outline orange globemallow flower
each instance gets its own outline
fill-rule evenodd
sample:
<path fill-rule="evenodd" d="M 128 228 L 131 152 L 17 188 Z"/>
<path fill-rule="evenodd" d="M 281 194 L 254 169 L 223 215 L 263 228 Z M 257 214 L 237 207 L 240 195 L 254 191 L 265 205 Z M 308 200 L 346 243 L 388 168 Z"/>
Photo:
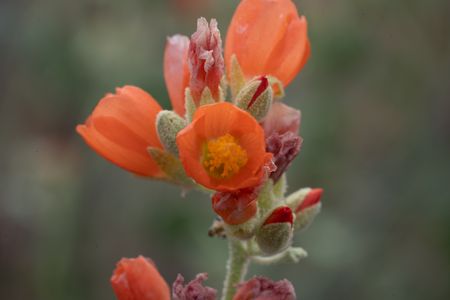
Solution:
<path fill-rule="evenodd" d="M 225 48 L 225 56 L 227 71 L 231 71 L 231 56 L 235 54 L 244 74 L 248 79 L 260 75 L 271 75 L 281 80 L 284 86 L 288 85 L 302 68 L 310 54 L 310 47 L 307 32 L 307 22 L 303 16 L 299 17 L 296 7 L 291 0 L 242 0 L 234 15 L 228 30 Z"/>
<path fill-rule="evenodd" d="M 181 116 L 184 117 L 185 111 L 184 98 L 185 100 L 185 90 L 189 85 L 190 76 L 188 60 L 188 53 L 190 41 L 188 37 L 181 35 L 175 35 L 168 38 L 167 41 L 164 56 L 164 76 L 168 92 L 174 111 Z"/>
<path fill-rule="evenodd" d="M 219 191 L 234 191 L 245 188 L 257 186 L 264 177 L 264 166 L 273 156 L 265 151 L 264 131 L 255 119 L 248 113 L 227 102 L 222 102 L 201 106 L 195 113 L 193 122 L 177 134 L 176 141 L 179 149 L 180 157 L 187 174 L 200 184 L 208 188 Z"/>
<path fill-rule="evenodd" d="M 153 263 L 149 260 L 140 255 L 139 257 L 130 259 L 128 258 L 124 258 L 120 260 L 110 280 L 111 283 L 118 300 L 170 300 L 170 291 L 166 282 L 162 277 Z"/>
<path fill-rule="evenodd" d="M 161 108 L 159 104 L 153 99 L 153 97 L 141 89 L 133 86 L 124 86 L 126 87 L 116 89 L 116 94 L 107 94 L 97 105 L 92 113 L 83 125 L 78 125 L 76 129 L 90 147 L 106 159 L 122 168 L 138 175 L 159 178 L 163 178 L 164 174 L 147 152 L 148 146 L 162 148 L 162 146 L 157 136 L 155 123 L 156 117 Z"/>

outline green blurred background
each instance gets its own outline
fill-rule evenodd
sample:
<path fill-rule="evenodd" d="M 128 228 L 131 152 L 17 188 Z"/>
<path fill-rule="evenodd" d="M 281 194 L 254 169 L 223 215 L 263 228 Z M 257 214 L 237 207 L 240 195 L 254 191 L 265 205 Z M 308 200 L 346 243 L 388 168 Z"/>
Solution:
<path fill-rule="evenodd" d="M 113 0 L 41 1 L 1 0 L 0 8 L 0 299 L 76 300 L 115 299 L 108 281 L 116 262 L 122 257 L 133 257 L 140 254 L 153 258 L 165 278 L 171 283 L 179 272 L 190 278 L 202 271 L 209 272 L 208 284 L 220 290 L 227 256 L 226 241 L 207 237 L 207 230 L 214 216 L 207 196 L 193 191 L 183 198 L 179 189 L 168 184 L 139 179 L 106 162 L 87 147 L 75 133 L 75 124 L 83 122 L 102 95 L 124 84 L 138 85 L 151 93 L 166 108 L 170 107 L 162 73 L 162 59 L 166 36 L 178 33 L 189 35 L 194 31 L 197 17 L 218 18 L 223 37 L 238 1 L 221 0 L 121 1 Z M 302 110 L 303 150 L 289 171 L 289 192 L 304 186 L 324 187 L 323 211 L 308 231 L 296 236 L 296 243 L 309 251 L 309 258 L 297 265 L 280 265 L 273 267 L 251 267 L 250 273 L 292 280 L 300 299 L 450 299 L 450 63 L 450 2 L 446 0 L 346 0 L 338 1 L 300 0 L 295 2 L 309 21 L 312 55 L 306 67 L 287 90 L 287 102 Z"/>

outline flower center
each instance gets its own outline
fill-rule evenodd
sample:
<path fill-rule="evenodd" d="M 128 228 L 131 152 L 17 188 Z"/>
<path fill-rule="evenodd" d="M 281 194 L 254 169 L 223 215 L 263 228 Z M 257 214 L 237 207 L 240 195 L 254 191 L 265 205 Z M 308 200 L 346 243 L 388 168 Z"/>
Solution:
<path fill-rule="evenodd" d="M 205 146 L 202 164 L 205 169 L 212 177 L 224 179 L 229 178 L 238 173 L 243 166 L 247 163 L 248 159 L 247 152 L 238 143 L 235 137 L 229 134 L 227 134 L 218 138 L 208 141 Z"/>

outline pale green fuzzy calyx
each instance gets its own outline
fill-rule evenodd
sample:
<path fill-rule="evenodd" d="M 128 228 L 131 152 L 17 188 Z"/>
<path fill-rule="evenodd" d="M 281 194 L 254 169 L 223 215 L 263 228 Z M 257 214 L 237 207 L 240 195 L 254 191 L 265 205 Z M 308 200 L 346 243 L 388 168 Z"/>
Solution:
<path fill-rule="evenodd" d="M 194 115 L 197 108 L 192 96 L 192 94 L 189 88 L 186 88 L 185 91 L 185 118 L 188 123 L 191 123 L 193 119 L 193 115 Z"/>
<path fill-rule="evenodd" d="M 282 199 L 284 196 L 286 192 L 287 188 L 287 183 L 286 174 L 284 173 L 273 187 L 273 193 L 276 199 Z"/>
<path fill-rule="evenodd" d="M 256 120 L 261 121 L 265 117 L 269 110 L 272 103 L 273 97 L 273 91 L 269 82 L 266 77 L 260 77 L 254 79 L 250 81 L 243 87 L 235 98 L 235 102 L 238 107 L 249 112 Z"/>
<path fill-rule="evenodd" d="M 286 249 L 290 245 L 292 238 L 293 230 L 292 225 L 288 222 L 283 222 L 281 223 L 274 223 L 268 224 L 261 226 L 256 234 L 256 241 L 259 247 L 263 253 L 269 255 L 273 255 L 278 253 Z"/>
<path fill-rule="evenodd" d="M 267 180 L 266 182 L 259 192 L 257 200 L 258 208 L 258 214 L 262 221 L 263 220 L 267 217 L 267 213 L 271 210 L 274 204 L 275 199 L 272 190 L 273 192 L 273 181 L 271 180 Z"/>
<path fill-rule="evenodd" d="M 321 208 L 321 204 L 319 201 L 319 203 L 301 210 L 300 212 L 296 214 L 296 218 L 294 222 L 294 226 L 295 230 L 303 230 L 307 228 L 311 225 L 315 218 L 320 212 Z"/>
<path fill-rule="evenodd" d="M 231 63 L 229 79 L 229 83 L 232 95 L 234 97 L 236 96 L 245 84 L 245 78 L 239 63 L 235 54 L 233 54 L 231 58 Z"/>
<path fill-rule="evenodd" d="M 176 156 L 161 149 L 153 147 L 148 147 L 147 150 L 148 152 L 163 172 L 167 175 L 168 179 L 167 180 L 180 185 L 187 188 L 196 187 L 196 185 L 191 178 L 187 176 L 183 167 L 180 161 Z"/>
<path fill-rule="evenodd" d="M 257 217 L 256 218 L 257 214 L 254 214 L 256 215 L 245 222 L 241 224 L 236 225 L 232 225 L 224 223 L 224 225 L 226 232 L 227 236 L 241 240 L 247 240 L 253 237 L 255 234 L 259 221 Z"/>
<path fill-rule="evenodd" d="M 207 87 L 205 87 L 202 92 L 199 104 L 199 106 L 208 105 L 206 104 L 211 104 L 215 103 L 215 100 L 212 95 L 211 90 Z"/>
<path fill-rule="evenodd" d="M 225 101 L 227 95 L 227 91 L 228 83 L 225 75 L 223 76 L 222 76 L 219 87 L 219 97 L 218 101 Z"/>
<path fill-rule="evenodd" d="M 174 155 L 178 155 L 178 149 L 176 143 L 176 135 L 187 125 L 186 121 L 173 111 L 164 110 L 158 113 L 156 120 L 156 127 L 158 136 L 160 141 L 166 150 Z"/>
<path fill-rule="evenodd" d="M 308 194 L 311 190 L 311 188 L 307 187 L 309 188 L 303 188 L 289 195 L 286 199 L 286 205 L 288 206 L 295 212 L 297 208 L 305 199 Z"/>

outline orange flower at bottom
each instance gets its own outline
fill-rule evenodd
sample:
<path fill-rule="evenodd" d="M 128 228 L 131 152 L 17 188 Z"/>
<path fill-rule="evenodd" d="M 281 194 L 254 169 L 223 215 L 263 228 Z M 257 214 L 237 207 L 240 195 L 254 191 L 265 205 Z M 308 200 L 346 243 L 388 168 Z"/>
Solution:
<path fill-rule="evenodd" d="M 170 300 L 170 291 L 166 282 L 162 277 L 152 262 L 142 256 L 132 259 L 124 258 L 119 261 L 110 280 L 114 291 L 119 300 Z"/>
<path fill-rule="evenodd" d="M 92 113 L 83 125 L 78 125 L 76 129 L 78 133 L 82 136 L 86 143 L 101 156 L 122 168 L 139 175 L 160 178 L 164 177 L 163 173 L 147 152 L 148 146 L 163 148 L 157 136 L 155 125 L 156 116 L 161 109 L 160 105 L 153 99 L 153 97 L 138 87 L 130 86 L 116 89 L 116 94 L 107 94 L 97 105 Z"/>
<path fill-rule="evenodd" d="M 177 136 L 176 141 L 179 149 L 180 157 L 187 174 L 200 184 L 208 188 L 219 191 L 234 191 L 259 185 L 264 175 L 264 166 L 273 156 L 265 151 L 264 131 L 257 121 L 248 113 L 229 103 L 223 102 L 202 106 L 196 111 L 193 122 L 181 131 Z"/>

